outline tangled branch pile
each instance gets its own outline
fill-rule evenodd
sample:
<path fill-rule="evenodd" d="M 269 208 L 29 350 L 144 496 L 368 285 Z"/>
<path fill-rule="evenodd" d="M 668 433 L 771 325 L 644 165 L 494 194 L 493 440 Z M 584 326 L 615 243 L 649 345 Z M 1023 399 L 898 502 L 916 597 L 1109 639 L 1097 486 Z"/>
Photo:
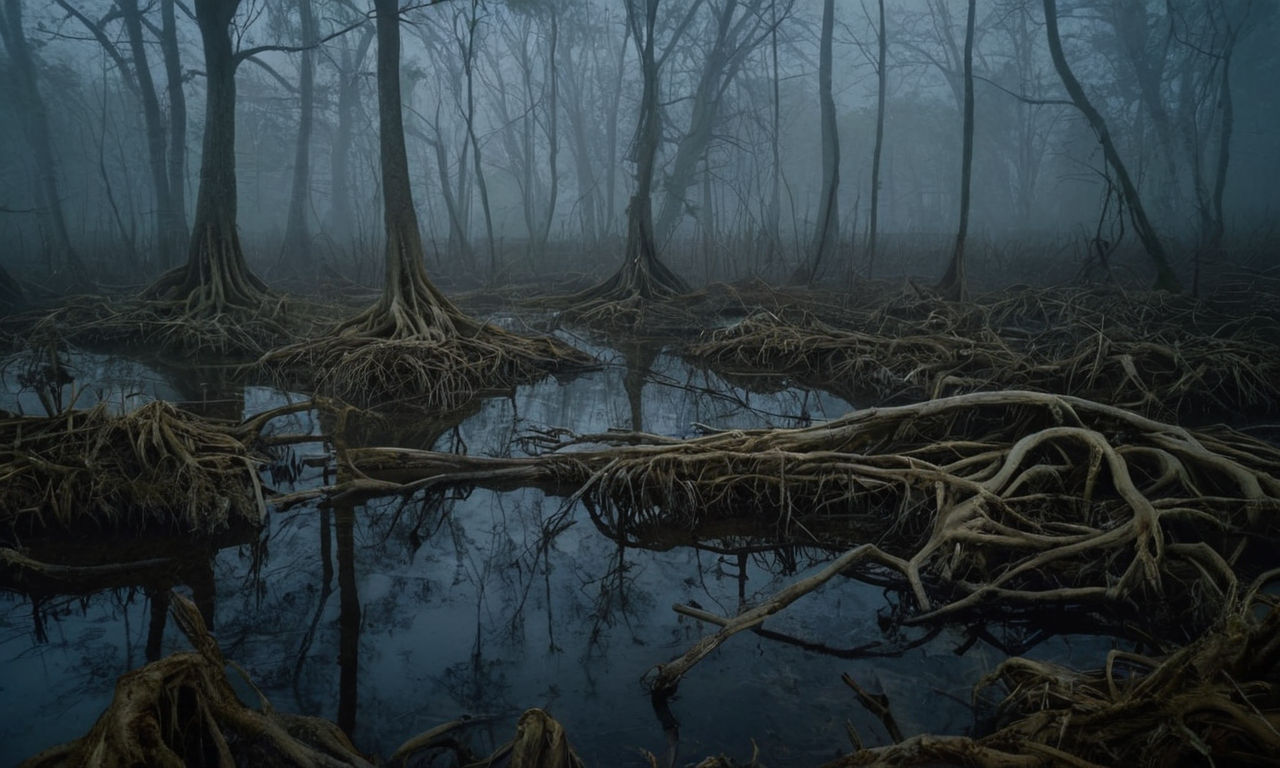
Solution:
<path fill-rule="evenodd" d="M 1008 693 L 998 707 L 1003 726 L 983 738 L 917 736 L 889 746 L 861 750 L 829 764 L 826 768 L 913 766 L 960 764 L 982 768 L 1046 768 L 1064 765 L 1092 768 L 1099 766 L 1240 765 L 1273 765 L 1280 749 L 1280 607 L 1273 596 L 1252 594 L 1267 607 L 1263 618 L 1256 618 L 1250 600 L 1229 610 L 1216 630 L 1160 659 L 1112 650 L 1103 669 L 1084 673 L 1020 657 L 1006 661 L 977 687 L 1002 684 Z"/>
<path fill-rule="evenodd" d="M 174 654 L 123 675 L 117 683 L 113 702 L 86 735 L 75 741 L 48 749 L 22 763 L 23 768 L 100 767 L 229 765 L 310 768 L 338 768 L 342 766 L 369 768 L 374 764 L 361 755 L 337 726 L 323 719 L 275 712 L 263 696 L 260 710 L 242 705 L 224 670 L 226 663 L 193 603 L 175 594 L 171 613 L 196 650 Z"/>
<path fill-rule="evenodd" d="M 102 404 L 89 411 L 71 411 L 52 417 L 6 416 L 0 420 L 0 466 L 4 491 L 0 498 L 0 540 L 52 529 L 77 532 L 134 531 L 150 527 L 187 532 L 213 532 L 240 520 L 258 525 L 266 511 L 256 466 L 243 442 L 231 428 L 187 413 L 166 402 L 156 401 L 125 415 L 111 415 Z"/>
<path fill-rule="evenodd" d="M 1125 611 L 1135 603 L 1159 606 L 1143 618 L 1202 627 L 1216 619 L 1220 597 L 1232 591 L 1239 577 L 1255 574 L 1280 534 L 1280 451 L 1245 436 L 1222 430 L 1191 431 L 1088 400 L 1024 391 L 967 394 L 917 404 L 860 411 L 832 422 L 803 429 L 732 431 L 686 441 L 626 433 L 580 438 L 570 447 L 529 458 L 493 459 L 397 449 L 355 449 L 345 455 L 358 478 L 328 491 L 409 492 L 436 482 L 533 485 L 578 492 L 593 503 L 600 525 L 617 538 L 642 538 L 650 531 L 673 528 L 693 531 L 724 520 L 743 519 L 772 525 L 782 539 L 827 545 L 875 544 L 857 567 L 895 574 L 915 598 L 919 621 L 978 611 L 988 614 L 1053 604 L 1090 605 Z"/>
<path fill-rule="evenodd" d="M 81 300 L 70 301 L 40 320 L 34 333 L 88 345 L 138 345 L 176 354 L 245 356 L 260 355 L 266 350 L 306 332 L 307 327 L 314 324 L 322 310 L 283 297 L 267 299 L 251 307 L 227 307 L 219 311 L 195 310 L 182 301 L 129 299 L 118 301 L 96 297 L 85 297 Z"/>
<path fill-rule="evenodd" d="M 1227 315 L 1193 299 L 1161 293 L 1129 297 L 1097 289 L 1019 290 L 992 295 L 967 304 L 900 298 L 894 302 L 824 321 L 806 312 L 761 312 L 690 347 L 688 354 L 724 370 L 787 374 L 855 399 L 918 398 L 985 389 L 1023 388 L 1085 397 L 1160 416 L 1276 411 L 1280 406 L 1280 329 L 1270 317 Z"/>

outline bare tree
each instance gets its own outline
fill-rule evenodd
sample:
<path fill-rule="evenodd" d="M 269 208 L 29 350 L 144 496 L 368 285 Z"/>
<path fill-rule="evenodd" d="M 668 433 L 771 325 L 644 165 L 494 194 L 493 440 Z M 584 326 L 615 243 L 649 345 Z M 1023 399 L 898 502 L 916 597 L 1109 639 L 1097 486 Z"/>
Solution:
<path fill-rule="evenodd" d="M 1120 185 L 1120 191 L 1128 207 L 1134 228 L 1156 270 L 1155 288 L 1159 290 L 1180 291 L 1181 287 L 1177 277 L 1170 267 L 1163 244 L 1147 216 L 1138 191 L 1114 144 L 1104 119 L 1090 101 L 1066 61 L 1059 32 L 1056 0 L 1043 0 L 1048 44 L 1055 68 L 1072 101 L 1089 123 L 1103 149 L 1104 154 Z"/>
<path fill-rule="evenodd" d="M 676 143 L 675 154 L 663 184 L 662 202 L 654 229 L 659 241 L 666 242 L 689 207 L 685 195 L 696 181 L 697 169 L 707 152 L 724 102 L 726 92 L 751 52 L 767 37 L 769 29 L 762 11 L 763 0 L 725 0 L 712 13 L 713 36 L 702 61 L 696 85 L 690 97 L 689 126 Z"/>
<path fill-rule="evenodd" d="M 824 0 L 819 57 L 819 96 L 821 115 L 822 155 L 823 179 L 820 195 L 818 220 L 809 263 L 801 268 L 794 278 L 794 282 L 812 283 L 818 275 L 824 258 L 837 247 L 839 231 L 838 196 L 839 178 L 839 141 L 832 87 L 832 43 L 834 24 L 834 0 Z"/>
<path fill-rule="evenodd" d="M 103 50 L 116 66 L 127 89 L 137 98 L 142 110 L 155 210 L 153 246 L 162 264 L 169 264 L 187 241 L 185 212 L 178 196 L 172 190 L 173 180 L 168 163 L 169 147 L 167 143 L 165 121 L 147 53 L 148 40 L 144 37 L 143 26 L 164 33 L 147 22 L 136 0 L 118 0 L 107 14 L 96 21 L 67 0 L 56 0 L 57 4 L 70 16 L 82 24 L 99 43 Z M 128 43 L 128 54 L 122 52 L 108 31 L 108 24 L 115 20 L 122 20 Z M 171 111 L 185 110 L 185 103 L 181 96 Z M 185 122 L 185 115 L 174 119 Z M 181 94 L 180 80 L 177 89 Z"/>
<path fill-rule="evenodd" d="M 195 219 L 189 243 L 187 263 L 163 275 L 144 292 L 144 298 L 184 302 L 188 311 L 216 313 L 234 307 L 251 309 L 259 306 L 267 291 L 266 286 L 247 267 L 236 227 L 237 195 L 235 152 L 235 72 L 238 64 L 256 51 L 252 49 L 234 53 L 229 29 L 241 0 L 195 0 L 195 12 L 204 47 L 206 83 L 205 127 Z"/>
<path fill-rule="evenodd" d="M 665 298 L 687 291 L 684 281 L 659 260 L 655 242 L 651 198 L 654 172 L 661 135 L 661 114 L 658 101 L 659 63 L 655 50 L 655 30 L 660 0 L 626 0 L 627 18 L 630 36 L 634 42 L 640 59 L 642 79 L 642 93 L 636 131 L 631 150 L 631 158 L 635 164 L 635 189 L 628 206 L 628 232 L 622 266 L 606 281 L 573 297 L 575 301 L 607 301 L 640 298 L 646 299 Z M 669 47 L 687 24 L 687 20 L 677 30 Z"/>
<path fill-rule="evenodd" d="M 968 0 L 968 4 L 963 61 L 963 139 L 959 225 L 951 259 L 947 270 L 937 288 L 940 294 L 945 298 L 956 301 L 964 300 L 967 296 L 965 265 L 965 252 L 970 206 L 974 126 L 973 48 L 976 10 L 976 0 Z"/>

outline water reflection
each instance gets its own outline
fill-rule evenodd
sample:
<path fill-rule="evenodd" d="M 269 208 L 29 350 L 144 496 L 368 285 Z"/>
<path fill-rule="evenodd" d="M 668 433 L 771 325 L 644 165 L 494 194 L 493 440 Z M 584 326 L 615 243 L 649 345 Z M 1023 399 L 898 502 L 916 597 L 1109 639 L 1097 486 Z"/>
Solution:
<path fill-rule="evenodd" d="M 711 628 L 670 608 L 677 603 L 729 617 L 822 566 L 832 553 L 761 540 L 746 528 L 726 528 L 711 536 L 617 537 L 587 507 L 536 491 L 440 488 L 408 498 L 375 499 L 355 506 L 301 507 L 273 515 L 256 539 L 188 558 L 200 569 L 169 581 L 122 582 L 84 598 L 49 598 L 34 611 L 48 628 L 46 641 L 31 631 L 33 600 L 24 591 L 0 595 L 0 754 L 21 756 L 83 733 L 106 704 L 116 675 L 152 655 L 186 647 L 176 629 L 163 627 L 160 602 L 145 599 L 171 582 L 195 589 L 226 656 L 244 667 L 276 707 L 334 719 L 363 750 L 387 755 L 410 735 L 469 713 L 477 722 L 462 735 L 480 755 L 507 739 L 521 710 L 538 705 L 562 721 L 584 760 L 598 766 L 647 765 L 639 750 L 661 753 L 669 744 L 641 680 L 652 667 L 677 655 Z M 929 633 L 898 626 L 896 593 L 873 584 L 837 579 L 754 632 L 737 636 L 688 675 L 670 713 L 679 720 L 680 755 L 750 754 L 753 739 L 770 765 L 817 764 L 847 745 L 845 722 L 851 720 L 869 743 L 888 738 L 839 678 L 843 672 L 889 696 L 903 730 L 962 732 L 971 725 L 970 686 L 1004 657 L 987 638 L 958 628 Z M 548 380 L 477 402 L 461 413 L 340 424 L 297 413 L 272 426 L 275 432 L 316 436 L 281 448 L 272 482 L 283 492 L 332 480 L 331 450 L 322 433 L 351 445 L 393 444 L 504 457 L 522 452 L 521 435 L 562 428 L 585 434 L 620 428 L 680 437 L 712 429 L 799 425 L 843 414 L 849 405 L 823 393 L 788 388 L 761 394 L 730 383 L 651 346 L 621 350 L 592 349 L 605 363 L 599 370 L 564 381 Z M 238 402 L 247 416 L 299 398 L 270 388 L 243 386 L 212 399 Z M 1111 641 L 1074 636 L 1041 643 L 1038 652 L 1092 662 Z M 189 396 L 168 383 L 152 392 Z"/>

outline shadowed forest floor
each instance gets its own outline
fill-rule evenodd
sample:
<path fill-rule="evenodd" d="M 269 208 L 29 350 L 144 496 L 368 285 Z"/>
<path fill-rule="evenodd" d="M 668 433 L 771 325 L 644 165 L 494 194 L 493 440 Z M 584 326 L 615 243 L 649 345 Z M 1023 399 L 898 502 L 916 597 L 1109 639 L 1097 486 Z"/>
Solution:
<path fill-rule="evenodd" d="M 1266 275 L 1227 281 L 1205 298 L 1094 287 L 1003 289 L 962 303 L 942 301 L 911 285 L 863 284 L 842 292 L 723 283 L 673 298 L 564 307 L 562 301 L 486 290 L 457 299 L 475 319 L 456 341 L 373 341 L 324 331 L 366 301 L 284 301 L 253 327 L 159 320 L 99 299 L 5 319 L 0 580 L 13 653 L 42 653 L 74 598 L 130 638 L 113 702 L 103 679 L 63 730 L 24 726 L 28 765 L 135 764 L 366 765 L 387 754 L 392 765 L 1073 765 L 1264 764 L 1280 751 L 1280 620 L 1275 585 L 1280 573 L 1280 299 Z M 419 690 L 384 670 L 387 657 Z"/>

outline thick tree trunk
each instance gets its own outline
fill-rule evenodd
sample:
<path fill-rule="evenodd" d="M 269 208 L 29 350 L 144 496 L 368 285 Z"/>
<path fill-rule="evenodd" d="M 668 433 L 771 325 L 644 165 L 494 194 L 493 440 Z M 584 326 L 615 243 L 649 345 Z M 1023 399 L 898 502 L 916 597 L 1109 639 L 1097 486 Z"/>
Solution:
<path fill-rule="evenodd" d="M 280 260 L 286 271 L 298 274 L 305 267 L 310 244 L 310 235 L 307 211 L 309 204 L 310 182 L 310 146 L 314 115 L 315 52 L 313 47 L 318 36 L 311 0 L 297 0 L 301 26 L 301 43 L 304 49 L 301 53 L 299 85 L 300 104 L 299 127 L 296 141 L 291 198 Z"/>
<path fill-rule="evenodd" d="M 1170 267 L 1162 242 L 1148 219 L 1139 194 L 1111 138 L 1103 117 L 1093 106 L 1066 61 L 1059 33 L 1056 0 L 1043 0 L 1049 49 L 1056 70 L 1073 103 L 1084 114 L 1101 145 L 1107 161 L 1115 173 L 1125 202 L 1128 206 L 1134 228 L 1156 270 L 1155 288 L 1159 290 L 1181 291 L 1180 281 Z"/>
<path fill-rule="evenodd" d="M 821 112 L 821 123 L 823 178 L 817 225 L 809 264 L 797 276 L 796 282 L 812 283 L 819 274 L 823 260 L 836 249 L 839 233 L 838 196 L 839 176 L 839 143 L 834 102 L 832 92 L 832 43 L 834 23 L 834 0 L 824 0 L 819 57 L 819 97 Z"/>
<path fill-rule="evenodd" d="M 235 165 L 235 70 L 237 65 L 228 28 L 241 0 L 196 0 L 195 9 L 204 47 L 206 79 L 206 121 L 195 220 L 189 244 L 187 263 L 163 276 L 144 293 L 145 298 L 185 301 L 189 310 L 197 312 L 220 312 L 231 307 L 252 309 L 260 306 L 267 287 L 247 268 L 236 228 L 237 192 Z"/>
<path fill-rule="evenodd" d="M 382 178 L 383 208 L 386 245 L 384 290 L 377 304 L 339 327 L 339 334 L 385 338 L 441 341 L 457 334 L 460 324 L 472 325 L 470 321 L 430 283 L 425 273 L 423 244 L 412 196 L 404 136 L 400 80 L 400 32 L 397 0 L 375 0 L 376 19 L 380 165 Z"/>
<path fill-rule="evenodd" d="M 884 0 L 878 0 L 877 107 L 877 117 L 872 160 L 870 210 L 869 221 L 867 278 L 872 278 L 878 243 L 878 234 L 880 178 L 885 112 L 887 76 L 887 44 Z"/>
<path fill-rule="evenodd" d="M 635 172 L 636 188 L 627 208 L 628 230 L 623 265 L 611 280 L 612 285 L 609 291 L 615 295 L 636 295 L 647 299 L 664 297 L 687 291 L 684 282 L 659 261 L 655 242 L 652 209 L 652 183 L 661 134 L 661 119 L 658 101 L 658 67 L 655 56 L 655 25 L 659 0 L 627 0 L 628 19 L 641 58 L 642 72 L 642 96 L 634 145 L 636 168 Z M 637 6 L 640 2 L 644 2 L 643 27 Z"/>
<path fill-rule="evenodd" d="M 40 207 L 39 218 L 50 248 L 48 266 L 51 273 L 63 274 L 79 287 L 85 283 L 84 271 L 79 258 L 70 242 L 59 191 L 58 174 L 46 108 L 38 86 L 34 62 L 23 29 L 21 0 L 5 0 L 0 9 L 0 36 L 8 52 L 10 74 L 16 99 L 16 112 L 22 117 L 22 125 L 31 149 L 38 176 L 36 194 Z"/>
<path fill-rule="evenodd" d="M 161 0 L 162 27 L 160 37 L 166 75 L 168 106 L 168 188 L 171 199 L 174 232 L 181 235 L 177 242 L 183 242 L 187 239 L 186 198 L 186 139 L 187 119 L 182 67 L 176 29 L 175 10 L 175 0 Z M 171 264 L 176 264 L 179 258 L 179 250 L 175 249 L 169 257 Z"/>
<path fill-rule="evenodd" d="M 970 205 L 974 124 L 973 51 L 976 9 L 976 0 L 968 0 L 963 69 L 963 136 L 960 207 L 959 223 L 952 257 L 947 270 L 938 286 L 939 292 L 948 300 L 961 301 L 967 297 L 967 284 L 965 268 L 965 251 Z"/>

